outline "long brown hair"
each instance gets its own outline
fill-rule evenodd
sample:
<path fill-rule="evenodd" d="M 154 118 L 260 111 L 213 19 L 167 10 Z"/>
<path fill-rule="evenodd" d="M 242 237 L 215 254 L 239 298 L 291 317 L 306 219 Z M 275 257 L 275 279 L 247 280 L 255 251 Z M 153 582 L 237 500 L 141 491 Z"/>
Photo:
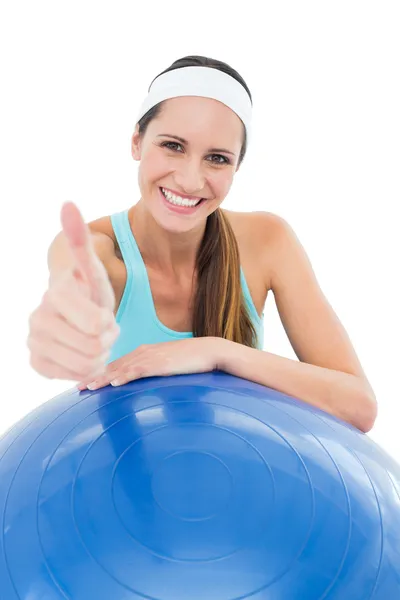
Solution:
<path fill-rule="evenodd" d="M 240 278 L 240 259 L 237 241 L 229 221 L 221 209 L 217 208 L 207 219 L 204 235 L 196 257 L 197 286 L 195 294 L 192 322 L 193 336 L 198 337 L 210 336 L 220 337 L 252 347 L 257 347 L 257 334 L 248 312 L 242 290 Z M 246 90 L 252 101 L 251 92 L 238 72 L 224 62 L 201 56 L 187 56 L 176 61 L 168 68 L 157 76 L 175 69 L 191 66 L 199 66 L 216 68 L 235 78 Z M 139 134 L 143 137 L 150 122 L 160 114 L 164 102 L 160 102 L 146 113 L 139 121 Z M 244 138 L 238 162 L 239 166 L 245 157 L 247 143 L 246 131 L 243 126 Z"/>

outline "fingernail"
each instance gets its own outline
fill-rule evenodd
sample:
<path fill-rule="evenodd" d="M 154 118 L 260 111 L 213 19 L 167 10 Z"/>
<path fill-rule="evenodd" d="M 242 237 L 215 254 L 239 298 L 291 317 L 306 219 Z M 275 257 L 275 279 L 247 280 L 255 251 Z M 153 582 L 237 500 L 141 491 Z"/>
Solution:
<path fill-rule="evenodd" d="M 96 382 L 92 382 L 86 385 L 87 388 L 92 391 L 96 389 L 97 385 L 97 383 Z"/>
<path fill-rule="evenodd" d="M 116 379 L 113 380 L 109 383 L 113 386 L 117 386 L 121 385 L 121 384 L 120 380 Z"/>

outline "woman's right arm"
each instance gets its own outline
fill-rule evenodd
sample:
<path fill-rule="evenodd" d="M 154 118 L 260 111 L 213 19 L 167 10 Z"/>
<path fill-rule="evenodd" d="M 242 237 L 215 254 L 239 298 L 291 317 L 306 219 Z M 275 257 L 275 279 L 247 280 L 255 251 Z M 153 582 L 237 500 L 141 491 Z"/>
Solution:
<path fill-rule="evenodd" d="M 100 233 L 92 233 L 83 220 L 78 208 L 72 203 L 68 203 L 63 206 L 61 213 L 62 230 L 51 243 L 48 253 L 49 285 L 39 305 L 31 315 L 29 321 L 29 333 L 27 344 L 30 351 L 30 364 L 40 374 L 47 377 L 85 382 L 103 372 L 112 346 L 119 334 L 119 328 L 114 317 L 115 297 L 108 275 L 107 266 L 112 259 L 114 251 L 113 241 L 107 235 Z"/>

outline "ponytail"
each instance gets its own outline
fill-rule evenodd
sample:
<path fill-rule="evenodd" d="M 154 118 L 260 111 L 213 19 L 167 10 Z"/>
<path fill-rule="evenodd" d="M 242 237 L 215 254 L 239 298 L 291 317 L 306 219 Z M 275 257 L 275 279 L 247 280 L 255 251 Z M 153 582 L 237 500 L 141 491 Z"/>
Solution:
<path fill-rule="evenodd" d="M 257 335 L 253 324 L 248 313 L 242 291 L 240 276 L 240 259 L 237 241 L 229 221 L 220 208 L 208 216 L 204 236 L 196 258 L 197 284 L 193 313 L 193 336 L 198 337 L 211 336 L 220 337 L 252 347 L 257 347 Z"/>

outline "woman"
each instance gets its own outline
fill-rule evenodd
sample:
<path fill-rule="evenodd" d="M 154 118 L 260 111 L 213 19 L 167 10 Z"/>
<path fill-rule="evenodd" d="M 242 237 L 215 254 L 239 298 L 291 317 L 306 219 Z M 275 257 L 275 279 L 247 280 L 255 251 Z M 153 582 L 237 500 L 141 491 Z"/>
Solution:
<path fill-rule="evenodd" d="M 132 140 L 132 155 L 139 163 L 140 200 L 128 210 L 95 220 L 86 226 L 72 202 L 62 208 L 63 229 L 49 248 L 50 284 L 41 304 L 31 316 L 28 346 L 31 352 L 31 364 L 42 376 L 78 380 L 80 389 L 122 384 L 139 377 L 201 372 L 217 369 L 263 384 L 319 407 L 366 432 L 372 428 L 377 412 L 375 396 L 346 332 L 319 287 L 307 255 L 288 222 L 269 212 L 232 212 L 221 208 L 245 155 L 251 120 L 252 96 L 241 76 L 226 63 L 193 55 L 179 60 L 154 79 L 140 113 Z M 263 351 L 263 310 L 268 292 L 273 292 L 281 320 L 299 361 L 292 360 Z"/>

